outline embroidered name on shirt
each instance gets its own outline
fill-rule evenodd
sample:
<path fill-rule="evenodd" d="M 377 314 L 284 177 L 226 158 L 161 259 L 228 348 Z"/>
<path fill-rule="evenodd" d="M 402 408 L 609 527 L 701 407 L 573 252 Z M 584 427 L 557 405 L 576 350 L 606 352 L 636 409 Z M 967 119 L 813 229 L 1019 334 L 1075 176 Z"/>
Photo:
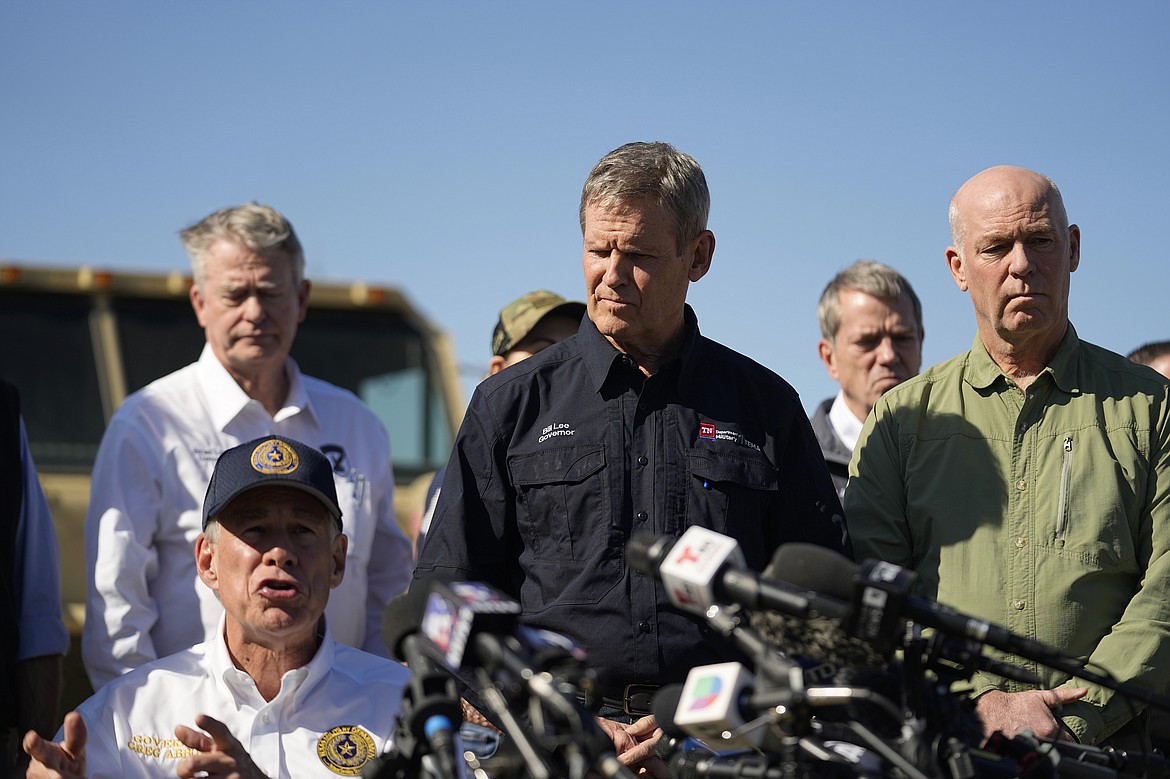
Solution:
<path fill-rule="evenodd" d="M 540 436 L 538 440 L 542 443 L 552 438 L 560 436 L 573 436 L 575 432 L 568 423 L 554 423 L 543 428 Z"/>
<path fill-rule="evenodd" d="M 147 757 L 179 760 L 195 754 L 199 751 L 189 747 L 176 738 L 136 734 L 131 736 L 126 748 L 135 753 Z"/>
<path fill-rule="evenodd" d="M 224 450 L 222 448 L 218 449 L 210 449 L 195 447 L 192 451 L 196 459 L 202 462 L 208 462 L 212 463 L 216 462 Z"/>
<path fill-rule="evenodd" d="M 727 441 L 752 449 L 757 452 L 761 451 L 759 446 L 746 438 L 740 433 L 736 431 L 724 430 L 717 430 L 715 423 L 701 422 L 699 426 L 699 437 L 703 439 Z"/>

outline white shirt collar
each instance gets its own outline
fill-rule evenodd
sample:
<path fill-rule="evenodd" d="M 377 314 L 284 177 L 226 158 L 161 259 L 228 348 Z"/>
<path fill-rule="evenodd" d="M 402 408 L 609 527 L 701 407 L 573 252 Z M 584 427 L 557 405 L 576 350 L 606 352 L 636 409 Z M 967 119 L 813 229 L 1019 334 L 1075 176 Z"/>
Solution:
<path fill-rule="evenodd" d="M 206 644 L 210 673 L 224 684 L 238 704 L 247 704 L 260 709 L 267 704 L 260 695 L 254 681 L 247 673 L 236 667 L 227 648 L 225 636 L 226 614 L 221 615 L 215 639 Z M 287 671 L 282 677 L 280 691 L 277 698 L 294 697 L 294 704 L 298 703 L 316 687 L 331 671 L 334 661 L 336 646 L 326 623 L 323 628 L 322 643 L 313 657 L 307 665 Z"/>
<path fill-rule="evenodd" d="M 828 417 L 834 432 L 844 445 L 851 451 L 855 448 L 864 424 L 853 413 L 848 407 L 844 398 L 843 391 L 839 391 L 830 409 Z"/>
<path fill-rule="evenodd" d="M 213 424 L 218 432 L 226 432 L 228 425 L 252 404 L 264 411 L 262 405 L 248 396 L 214 354 L 210 344 L 205 344 L 197 363 L 199 381 L 206 391 Z M 289 382 L 289 392 L 284 404 L 272 419 L 277 423 L 304 411 L 316 418 L 298 366 L 291 357 L 286 357 L 285 369 Z"/>

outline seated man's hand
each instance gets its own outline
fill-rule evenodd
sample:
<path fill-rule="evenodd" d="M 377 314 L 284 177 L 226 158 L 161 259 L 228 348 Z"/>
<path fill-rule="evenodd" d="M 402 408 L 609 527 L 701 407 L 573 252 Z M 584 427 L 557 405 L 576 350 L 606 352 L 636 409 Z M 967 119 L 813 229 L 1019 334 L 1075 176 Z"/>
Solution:
<path fill-rule="evenodd" d="M 87 732 L 83 719 L 75 712 L 70 712 L 65 716 L 63 728 L 64 741 L 58 743 L 50 742 L 31 730 L 25 735 L 22 744 L 24 750 L 29 756 L 31 760 L 26 776 L 30 779 L 72 779 L 86 776 L 86 752 Z"/>
<path fill-rule="evenodd" d="M 177 775 L 186 779 L 192 779 L 198 775 L 212 777 L 221 776 L 233 779 L 267 779 L 254 763 L 239 741 L 233 736 L 224 724 L 205 714 L 196 717 L 195 724 L 206 733 L 181 725 L 175 728 L 175 735 L 183 744 L 202 753 L 185 758 L 178 766 Z"/>
<path fill-rule="evenodd" d="M 646 776 L 665 779 L 669 776 L 667 765 L 655 752 L 655 747 L 664 733 L 658 726 L 653 715 L 643 717 L 631 724 L 626 725 L 601 718 L 597 719 L 599 725 L 613 741 L 619 762 L 635 770 L 638 776 Z"/>
<path fill-rule="evenodd" d="M 1062 688 L 1026 691 L 1011 693 L 995 690 L 985 693 L 976 699 L 976 710 L 982 720 L 985 739 L 1000 730 L 1005 736 L 1011 738 L 1028 728 L 1041 738 L 1072 740 L 1052 710 L 1081 698 L 1089 691 L 1085 688 Z"/>

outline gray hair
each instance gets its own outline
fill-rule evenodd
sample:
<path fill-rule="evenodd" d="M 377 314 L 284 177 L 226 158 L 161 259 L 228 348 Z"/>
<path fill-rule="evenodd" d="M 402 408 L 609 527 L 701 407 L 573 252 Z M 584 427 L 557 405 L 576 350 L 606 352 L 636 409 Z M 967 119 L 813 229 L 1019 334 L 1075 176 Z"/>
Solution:
<path fill-rule="evenodd" d="M 304 256 L 303 249 L 290 222 L 279 212 L 269 206 L 251 203 L 218 210 L 179 232 L 180 240 L 191 258 L 193 278 L 201 290 L 205 277 L 205 254 L 217 241 L 224 240 L 236 242 L 256 252 L 276 247 L 286 253 L 292 261 L 296 284 L 300 284 L 304 277 Z"/>
<path fill-rule="evenodd" d="M 675 223 L 677 250 L 681 251 L 686 244 L 706 229 L 710 206 L 710 196 L 704 174 L 695 159 L 664 142 L 634 142 L 622 146 L 605 155 L 592 169 L 583 187 L 579 213 L 581 228 L 584 234 L 586 208 L 595 204 L 608 209 L 644 198 L 654 201 Z"/>
<path fill-rule="evenodd" d="M 818 318 L 822 336 L 833 344 L 841 322 L 840 294 L 846 290 L 856 290 L 880 299 L 891 302 L 905 300 L 911 303 L 919 336 L 924 333 L 921 302 L 907 279 L 891 267 L 873 260 L 863 259 L 855 262 L 835 275 L 825 288 L 818 303 Z"/>

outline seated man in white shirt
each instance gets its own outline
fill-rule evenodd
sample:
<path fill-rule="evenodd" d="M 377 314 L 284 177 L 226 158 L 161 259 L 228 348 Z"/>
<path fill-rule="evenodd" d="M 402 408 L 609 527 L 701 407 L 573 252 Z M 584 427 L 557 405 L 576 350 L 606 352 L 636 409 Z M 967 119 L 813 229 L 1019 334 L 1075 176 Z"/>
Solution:
<path fill-rule="evenodd" d="M 291 439 L 271 435 L 229 449 L 217 460 L 203 505 L 203 530 L 195 544 L 197 576 L 223 603 L 224 615 L 214 639 L 140 667 L 110 683 L 68 715 L 53 743 L 28 732 L 23 747 L 33 760 L 28 777 L 135 777 L 225 775 L 262 777 L 360 775 L 362 765 L 389 747 L 408 673 L 402 665 L 334 642 L 323 616 L 330 592 L 344 579 L 347 545 L 330 462 L 321 452 Z"/>
<path fill-rule="evenodd" d="M 818 307 L 818 316 L 822 337 L 818 343 L 818 352 L 829 374 L 840 386 L 839 394 L 820 403 L 811 421 L 839 498 L 843 499 L 851 456 L 865 421 L 875 402 L 885 391 L 917 375 L 921 365 L 921 350 L 924 334 L 920 301 L 908 281 L 891 267 L 872 260 L 858 260 L 837 274 L 823 291 Z"/>

